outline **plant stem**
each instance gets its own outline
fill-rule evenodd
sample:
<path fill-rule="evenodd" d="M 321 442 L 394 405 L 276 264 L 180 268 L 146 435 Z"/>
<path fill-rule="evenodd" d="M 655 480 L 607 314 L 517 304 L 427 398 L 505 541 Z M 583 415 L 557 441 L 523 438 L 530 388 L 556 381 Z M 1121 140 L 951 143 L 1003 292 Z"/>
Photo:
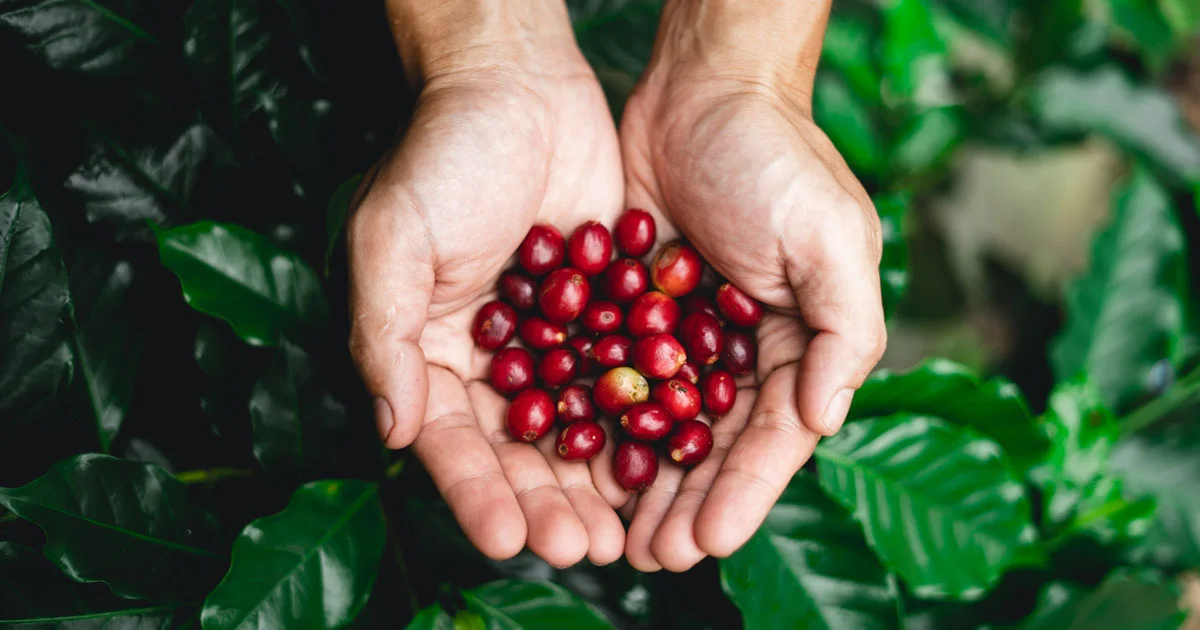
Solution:
<path fill-rule="evenodd" d="M 1200 400 L 1200 368 L 1197 368 L 1171 386 L 1163 395 L 1151 401 L 1127 416 L 1120 423 L 1120 431 L 1123 437 L 1147 428 L 1183 406 Z"/>
<path fill-rule="evenodd" d="M 240 468 L 217 467 L 217 468 L 197 470 L 181 471 L 174 476 L 185 484 L 212 483 L 227 479 L 250 478 L 256 476 L 256 470 Z"/>

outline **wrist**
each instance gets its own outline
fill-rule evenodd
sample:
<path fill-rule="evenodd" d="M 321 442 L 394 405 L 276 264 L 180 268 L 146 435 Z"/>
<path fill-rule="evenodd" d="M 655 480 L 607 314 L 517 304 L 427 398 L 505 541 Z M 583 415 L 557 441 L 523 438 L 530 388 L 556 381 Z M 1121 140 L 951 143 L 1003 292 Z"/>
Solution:
<path fill-rule="evenodd" d="M 388 20 L 409 81 L 420 86 L 434 78 L 481 70 L 495 72 L 552 76 L 577 73 L 577 62 L 581 61 L 565 5 L 562 0 L 441 0 L 434 2 L 423 0 L 387 0 Z"/>

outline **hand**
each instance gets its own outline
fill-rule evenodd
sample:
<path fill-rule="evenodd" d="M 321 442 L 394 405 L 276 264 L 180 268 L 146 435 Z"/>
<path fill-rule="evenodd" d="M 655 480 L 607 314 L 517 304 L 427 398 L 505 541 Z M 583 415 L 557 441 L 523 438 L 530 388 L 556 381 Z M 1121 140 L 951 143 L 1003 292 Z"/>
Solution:
<path fill-rule="evenodd" d="M 809 113 L 812 71 L 815 67 L 829 2 L 798 2 L 781 11 L 776 4 L 760 17 L 750 5 L 719 1 L 711 3 L 667 2 L 652 65 L 626 108 L 620 131 L 629 205 L 664 212 L 719 273 L 771 308 L 758 332 L 760 354 L 755 375 L 742 385 L 734 412 L 714 423 L 715 447 L 708 460 L 686 473 L 673 466 L 663 467 L 655 484 L 638 498 L 627 537 L 626 556 L 640 570 L 686 570 L 707 555 L 728 556 L 753 534 L 790 479 L 812 454 L 820 435 L 833 435 L 844 421 L 853 393 L 882 355 L 886 340 L 878 272 L 881 249 L 880 224 L 870 199 Z M 770 38 L 775 31 L 787 36 L 776 42 Z"/>
<path fill-rule="evenodd" d="M 601 565 L 617 560 L 623 551 L 624 529 L 613 508 L 628 500 L 610 473 L 611 447 L 588 464 L 552 457 L 552 439 L 538 446 L 512 442 L 504 426 L 506 403 L 486 382 L 491 353 L 476 349 L 469 331 L 478 307 L 495 297 L 496 279 L 532 225 L 549 222 L 565 232 L 592 218 L 611 225 L 623 207 L 617 136 L 600 86 L 576 49 L 563 3 L 523 0 L 511 3 L 490 0 L 435 3 L 393 0 L 388 4 L 393 23 L 411 31 L 396 34 L 407 69 L 421 89 L 415 114 L 401 141 L 372 169 L 359 193 L 361 200 L 348 225 L 352 327 L 350 348 L 368 389 L 375 398 L 380 433 L 390 449 L 412 445 L 469 538 L 485 555 L 503 560 L 527 546 L 554 566 L 568 566 L 586 557 Z"/>

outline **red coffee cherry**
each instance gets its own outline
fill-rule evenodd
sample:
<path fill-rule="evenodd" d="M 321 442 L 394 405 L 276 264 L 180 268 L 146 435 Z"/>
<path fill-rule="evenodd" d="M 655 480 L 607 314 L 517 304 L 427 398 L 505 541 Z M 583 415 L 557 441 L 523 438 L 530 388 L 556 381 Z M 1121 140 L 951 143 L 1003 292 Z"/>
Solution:
<path fill-rule="evenodd" d="M 547 277 L 540 288 L 538 302 L 544 316 L 551 322 L 565 324 L 575 320 L 583 311 L 587 304 L 590 296 L 590 286 L 586 277 L 576 269 L 567 267 L 553 271 Z"/>
<path fill-rule="evenodd" d="M 711 365 L 719 359 L 724 343 L 724 333 L 718 319 L 703 311 L 698 311 L 684 317 L 679 327 L 679 339 L 685 349 L 690 360 L 694 360 L 707 365 Z"/>
<path fill-rule="evenodd" d="M 652 334 L 665 333 L 672 333 L 679 323 L 681 314 L 680 308 L 674 299 L 659 291 L 652 291 L 643 294 L 634 300 L 629 309 L 626 325 L 630 333 L 636 338 L 644 337 Z"/>
<path fill-rule="evenodd" d="M 578 228 L 573 232 L 567 245 L 567 253 L 569 264 L 590 276 L 598 275 L 605 270 L 612 256 L 612 239 L 607 228 L 595 221 L 589 221 Z"/>
<path fill-rule="evenodd" d="M 554 226 L 544 225 L 535 225 L 528 233 L 518 250 L 518 259 L 520 264 L 526 271 L 535 276 L 543 275 L 561 266 L 565 257 L 565 241 L 561 233 Z"/>
<path fill-rule="evenodd" d="M 700 364 L 690 358 L 680 369 L 676 377 L 690 382 L 697 385 L 701 377 L 702 371 Z"/>
<path fill-rule="evenodd" d="M 550 322 L 538 317 L 528 317 L 521 322 L 519 329 L 519 338 L 530 348 L 541 351 L 560 346 L 566 341 L 568 332 L 565 325 Z"/>
<path fill-rule="evenodd" d="M 579 359 L 575 351 L 569 348 L 555 348 L 548 351 L 542 358 L 537 367 L 537 375 L 544 386 L 550 389 L 556 389 L 570 382 L 577 376 L 579 369 Z"/>
<path fill-rule="evenodd" d="M 510 405 L 506 417 L 508 430 L 514 439 L 523 442 L 533 442 L 547 434 L 553 425 L 555 415 L 553 401 L 549 393 L 538 389 L 526 389 L 516 396 Z"/>
<path fill-rule="evenodd" d="M 698 420 L 687 420 L 676 424 L 667 442 L 667 449 L 668 455 L 673 462 L 682 466 L 693 466 L 704 460 L 711 452 L 713 445 L 713 435 L 709 426 Z"/>
<path fill-rule="evenodd" d="M 590 357 L 593 362 L 603 368 L 611 368 L 630 365 L 633 343 L 628 337 L 614 334 L 601 338 L 591 348 Z"/>
<path fill-rule="evenodd" d="M 680 241 L 673 241 L 663 246 L 656 255 L 651 265 L 650 276 L 654 286 L 671 297 L 679 298 L 695 290 L 699 283 L 703 272 L 703 260 L 695 249 Z"/>
<path fill-rule="evenodd" d="M 694 419 L 699 413 L 702 404 L 700 391 L 695 384 L 678 377 L 656 383 L 651 390 L 650 399 L 662 405 L 671 416 L 677 421 Z"/>
<path fill-rule="evenodd" d="M 523 348 L 515 347 L 506 347 L 498 351 L 492 358 L 490 366 L 490 380 L 493 387 L 501 394 L 507 396 L 517 393 L 531 386 L 534 379 L 535 362 L 532 354 Z"/>
<path fill-rule="evenodd" d="M 474 319 L 472 327 L 472 335 L 476 344 L 486 350 L 495 350 L 504 346 L 511 340 L 516 330 L 516 312 L 511 306 L 500 301 L 491 301 L 482 306 Z"/>
<path fill-rule="evenodd" d="M 716 303 L 719 310 L 725 319 L 736 326 L 745 327 L 751 327 L 756 325 L 761 321 L 763 314 L 762 306 L 755 300 L 731 283 L 726 282 L 718 287 L 716 294 Z"/>
<path fill-rule="evenodd" d="M 616 481 L 622 488 L 628 491 L 642 491 L 649 487 L 657 477 L 658 469 L 658 456 L 650 445 L 636 441 L 627 441 L 618 445 L 614 452 L 613 473 Z"/>
<path fill-rule="evenodd" d="M 646 401 L 649 396 L 649 384 L 641 374 L 632 368 L 624 367 L 618 367 L 610 370 L 599 377 L 596 382 L 593 389 L 593 398 L 597 408 L 606 413 L 613 414 L 620 414 L 630 407 Z"/>
<path fill-rule="evenodd" d="M 722 370 L 714 370 L 701 377 L 698 387 L 701 391 L 703 407 L 706 413 L 713 418 L 719 418 L 731 410 L 736 400 L 737 390 L 734 378 L 729 373 Z"/>
<path fill-rule="evenodd" d="M 563 424 L 567 425 L 578 422 L 595 420 L 596 412 L 592 397 L 592 389 L 586 385 L 574 384 L 564 388 L 558 393 L 556 402 L 557 420 Z"/>
<path fill-rule="evenodd" d="M 712 297 L 698 291 L 685 296 L 679 300 L 682 312 L 685 317 L 695 312 L 703 312 L 707 313 L 715 318 L 720 318 L 720 314 Z"/>
<path fill-rule="evenodd" d="M 561 431 L 556 439 L 556 451 L 562 459 L 570 461 L 591 459 L 602 450 L 607 441 L 606 433 L 600 425 L 593 421 L 580 421 L 566 427 Z"/>
<path fill-rule="evenodd" d="M 604 273 L 601 280 L 605 295 L 618 304 L 627 304 L 646 291 L 649 286 L 648 272 L 644 264 L 633 258 L 623 258 L 612 262 Z"/>
<path fill-rule="evenodd" d="M 638 209 L 630 209 L 621 215 L 616 224 L 614 232 L 617 247 L 627 256 L 639 259 L 650 251 L 656 239 L 656 225 L 654 219 L 648 212 Z"/>
<path fill-rule="evenodd" d="M 620 424 L 629 436 L 635 439 L 648 442 L 656 441 L 667 436 L 675 422 L 669 412 L 660 404 L 653 402 L 646 402 L 635 405 L 627 410 L 620 418 Z"/>
<path fill-rule="evenodd" d="M 619 329 L 623 322 L 624 316 L 619 306 L 612 302 L 600 300 L 594 300 L 589 302 L 580 318 L 580 322 L 584 329 L 598 335 L 612 333 Z"/>
<path fill-rule="evenodd" d="M 638 340 L 634 343 L 633 352 L 633 365 L 636 370 L 650 378 L 659 379 L 667 379 L 673 377 L 687 360 L 686 352 L 680 343 L 672 336 L 668 334 L 655 334 Z"/>
<path fill-rule="evenodd" d="M 755 339 L 745 332 L 737 330 L 730 330 L 725 333 L 724 346 L 721 355 L 721 364 L 727 371 L 736 376 L 748 374 L 754 370 L 756 361 L 757 347 Z"/>
<path fill-rule="evenodd" d="M 500 277 L 499 284 L 501 296 L 514 308 L 521 311 L 528 311 L 536 306 L 537 283 L 533 278 L 515 271 L 510 270 L 503 273 Z"/>
<path fill-rule="evenodd" d="M 582 335 L 575 335 L 568 338 L 565 345 L 576 351 L 580 361 L 579 376 L 582 377 L 592 375 L 596 370 L 596 365 L 591 356 L 591 352 L 593 347 L 594 339 L 588 336 Z"/>

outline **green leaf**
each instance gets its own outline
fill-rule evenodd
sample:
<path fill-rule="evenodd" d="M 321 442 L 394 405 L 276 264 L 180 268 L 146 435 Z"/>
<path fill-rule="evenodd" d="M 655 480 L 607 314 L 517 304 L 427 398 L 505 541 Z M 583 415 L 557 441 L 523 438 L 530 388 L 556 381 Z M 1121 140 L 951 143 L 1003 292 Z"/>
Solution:
<path fill-rule="evenodd" d="M 347 217 L 349 207 L 354 195 L 362 181 L 364 175 L 355 175 L 341 184 L 329 201 L 326 217 L 327 241 L 325 252 L 324 267 L 324 276 L 329 277 L 331 261 L 336 247 L 340 241 Z"/>
<path fill-rule="evenodd" d="M 870 376 L 856 394 L 849 414 L 850 418 L 868 418 L 903 412 L 932 416 L 971 428 L 997 442 L 1010 460 L 1023 470 L 1032 465 L 1047 453 L 1050 446 L 1048 439 L 1034 421 L 1023 397 L 1016 386 L 1003 378 L 983 379 L 966 367 L 946 359 L 931 358 L 906 371 L 880 370 Z"/>
<path fill-rule="evenodd" d="M 907 241 L 904 226 L 910 202 L 908 195 L 890 194 L 873 199 L 881 224 L 883 251 L 880 263 L 880 274 L 883 304 L 886 315 L 890 317 L 907 292 L 909 282 L 908 255 Z"/>
<path fill-rule="evenodd" d="M 97 429 L 101 450 L 106 453 L 121 428 L 132 399 L 144 342 L 143 332 L 135 326 L 127 295 L 134 278 L 133 266 L 127 261 L 113 260 L 95 250 L 86 250 L 71 267 L 70 279 L 74 308 L 75 334 L 75 352 L 88 406 Z"/>
<path fill-rule="evenodd" d="M 1077 586 L 1058 582 L 1049 584 L 1041 593 L 1037 610 L 1018 627 L 1022 630 L 1178 630 L 1185 618 L 1178 606 L 1179 593 L 1176 587 L 1167 579 L 1151 571 L 1132 571 L 1122 569 L 1111 575 L 1096 589 L 1089 591 Z"/>
<path fill-rule="evenodd" d="M 1157 0 L 1160 10 L 1174 32 L 1177 39 L 1182 40 L 1194 35 L 1200 30 L 1200 5 L 1190 0 Z"/>
<path fill-rule="evenodd" d="M 1025 490 L 1001 458 L 998 446 L 965 429 L 922 416 L 901 415 L 849 423 L 835 436 L 821 441 L 815 453 L 822 489 L 852 512 L 863 525 L 868 542 L 890 569 L 898 573 L 919 598 L 977 599 L 1028 549 L 1035 536 Z"/>
<path fill-rule="evenodd" d="M 344 437 L 347 415 L 346 408 L 331 395 L 319 378 L 314 360 L 301 348 L 285 340 L 277 348 L 275 359 L 255 385 L 249 404 L 254 434 L 254 454 L 265 470 L 274 475 L 298 478 L 310 476 L 313 471 L 330 466 Z"/>
<path fill-rule="evenodd" d="M 1167 63 L 1175 47 L 1175 41 L 1171 26 L 1160 11 L 1155 0 L 1105 0 L 1109 14 L 1109 26 L 1126 39 L 1131 40 L 1135 47 L 1141 51 L 1151 66 L 1160 68 Z"/>
<path fill-rule="evenodd" d="M 578 46 L 596 73 L 615 117 L 619 119 L 625 102 L 649 61 L 658 25 L 661 0 L 572 0 L 568 4 Z"/>
<path fill-rule="evenodd" d="M 880 4 L 884 30 L 882 46 L 883 66 L 883 84 L 885 92 L 903 106 L 915 106 L 918 110 L 945 104 L 950 86 L 945 46 L 934 27 L 934 19 L 927 0 L 885 0 Z"/>
<path fill-rule="evenodd" d="M 70 298 L 67 274 L 55 244 L 50 220 L 19 175 L 17 185 L 0 198 L 0 430 L 32 422 L 41 410 L 54 403 L 55 396 L 73 379 L 73 364 L 67 320 L 70 315 Z"/>
<path fill-rule="evenodd" d="M 721 581 L 724 591 L 741 610 L 745 629 L 782 627 L 860 630 L 866 628 L 901 628 L 898 587 L 867 546 L 861 528 L 841 506 L 822 494 L 814 478 L 810 474 L 802 473 L 792 480 L 762 526 L 746 544 L 731 556 L 720 561 Z"/>
<path fill-rule="evenodd" d="M 919 113 L 907 119 L 899 131 L 891 151 L 890 166 L 894 172 L 900 175 L 921 175 L 945 162 L 964 138 L 965 133 L 961 107 L 937 107 Z"/>
<path fill-rule="evenodd" d="M 1057 0 L 1053 2 L 1022 2 L 1027 13 L 1022 21 L 1027 25 L 1028 31 L 1017 50 L 1019 66 L 1023 74 L 1028 74 L 1041 69 L 1067 56 L 1071 49 L 1070 45 L 1064 47 L 1064 42 L 1069 44 L 1085 23 L 1084 16 L 1084 0 Z"/>
<path fill-rule="evenodd" d="M 385 541 L 385 523 L 377 484 L 348 479 L 312 482 L 297 489 L 287 507 L 278 514 L 252 521 L 234 543 L 232 561 L 228 574 L 205 601 L 201 617 L 204 630 L 231 628 L 337 628 L 350 622 L 366 602 L 374 584 Z"/>
<path fill-rule="evenodd" d="M 212 584 L 204 581 L 222 568 L 223 556 L 213 551 L 216 524 L 211 516 L 189 503 L 186 486 L 157 466 L 125 461 L 102 455 L 88 454 L 57 462 L 46 474 L 21 488 L 0 488 L 0 504 L 19 516 L 38 525 L 46 534 L 45 553 L 76 581 L 104 581 L 117 595 L 155 599 L 180 599 Z"/>
<path fill-rule="evenodd" d="M 1100 133 L 1127 149 L 1137 153 L 1162 166 L 1185 181 L 1200 181 L 1200 142 L 1184 121 L 1174 99 L 1168 94 L 1155 86 L 1135 84 L 1121 69 L 1111 66 L 1103 66 L 1086 74 L 1057 67 L 1044 73 L 1034 87 L 1031 96 L 1031 105 L 1041 124 L 1053 131 L 1064 133 Z"/>
<path fill-rule="evenodd" d="M 423 609 L 407 627 L 408 630 L 477 628 L 489 630 L 556 630 L 564 627 L 573 630 L 609 629 L 613 627 L 602 614 L 570 591 L 550 582 L 513 580 L 501 580 L 488 583 L 476 588 L 462 591 L 466 606 L 466 611 L 456 611 L 453 617 L 436 605 Z"/>
<path fill-rule="evenodd" d="M 195 309 L 227 321 L 242 339 L 254 345 L 275 345 L 284 333 L 304 333 L 318 328 L 328 318 L 328 310 L 317 273 L 294 253 L 279 248 L 263 236 L 239 226 L 205 221 L 157 233 L 161 262 L 179 277 L 186 301 Z"/>
<path fill-rule="evenodd" d="M 1184 238 L 1166 191 L 1146 170 L 1138 168 L 1115 197 L 1112 222 L 1093 239 L 1090 269 L 1069 288 L 1065 297 L 1067 318 L 1063 331 L 1051 347 L 1051 363 L 1059 381 L 1086 372 L 1105 401 L 1118 412 L 1151 390 L 1151 372 L 1157 362 L 1172 357 L 1183 333 L 1183 300 L 1185 265 Z"/>
<path fill-rule="evenodd" d="M 937 3 L 944 7 L 955 19 L 973 32 L 983 36 L 1007 49 L 1012 49 L 1012 39 L 1011 32 L 1018 3 L 1011 0 L 941 0 Z"/>
<path fill-rule="evenodd" d="M 115 10 L 109 6 L 116 3 L 97 0 L 0 0 L 0 40 L 10 36 L 32 55 L 54 70 L 100 77 L 117 75 L 125 71 L 143 56 L 153 52 L 155 39 L 138 21 L 140 16 Z M 123 8 L 136 8 L 141 14 L 153 4 L 145 2 L 125 2 Z"/>
<path fill-rule="evenodd" d="M 845 17 L 834 14 L 830 16 L 821 52 L 823 62 L 838 70 L 858 97 L 864 99 L 873 106 L 879 106 L 883 100 L 880 91 L 881 77 L 875 66 L 873 48 L 878 36 L 860 16 Z"/>
<path fill-rule="evenodd" d="M 828 71 L 818 73 L 814 86 L 813 115 L 815 120 L 856 172 L 865 175 L 873 175 L 879 170 L 884 151 L 876 123 L 867 107 L 851 91 L 843 79 Z"/>
<path fill-rule="evenodd" d="M 74 583 L 46 558 L 33 550 L 13 542 L 0 542 L 0 627 L 31 628 L 50 627 L 62 629 L 111 627 L 166 630 L 185 606 L 178 605 L 156 606 L 119 600 L 106 591 L 96 591 L 89 585 L 81 585 Z"/>

